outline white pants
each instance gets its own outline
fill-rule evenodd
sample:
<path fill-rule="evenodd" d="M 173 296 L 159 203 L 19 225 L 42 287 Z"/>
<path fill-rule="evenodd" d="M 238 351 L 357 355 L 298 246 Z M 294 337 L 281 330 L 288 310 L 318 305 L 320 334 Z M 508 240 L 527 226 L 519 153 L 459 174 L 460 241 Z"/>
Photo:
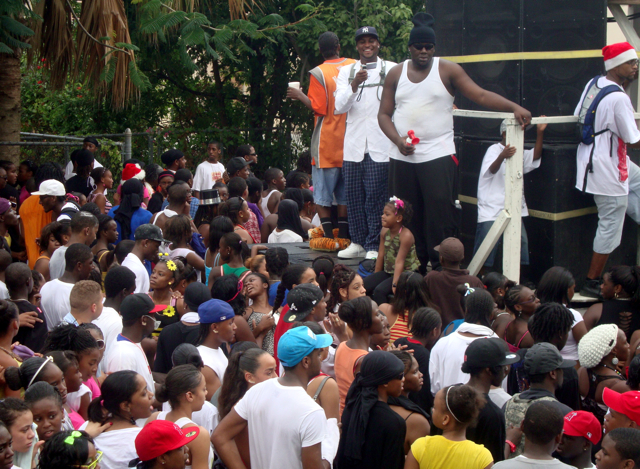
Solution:
<path fill-rule="evenodd" d="M 599 220 L 593 247 L 594 252 L 601 254 L 609 254 L 619 246 L 621 241 L 625 213 L 629 215 L 637 224 L 640 224 L 640 168 L 634 163 L 630 161 L 629 170 L 629 192 L 628 196 L 616 196 L 594 195 L 594 200 L 597 206 Z"/>

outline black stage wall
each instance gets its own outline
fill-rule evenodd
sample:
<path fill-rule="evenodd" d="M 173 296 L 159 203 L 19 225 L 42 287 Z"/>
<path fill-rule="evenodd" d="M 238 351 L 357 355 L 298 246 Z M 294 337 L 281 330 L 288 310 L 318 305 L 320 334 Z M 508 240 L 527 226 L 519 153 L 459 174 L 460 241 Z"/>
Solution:
<path fill-rule="evenodd" d="M 426 3 L 427 11 L 434 16 L 438 56 L 453 56 L 515 52 L 561 51 L 601 49 L 606 43 L 606 0 L 594 0 L 431 0 Z M 525 194 L 531 215 L 524 221 L 529 237 L 532 280 L 537 281 L 544 271 L 554 265 L 565 266 L 573 272 L 580 287 L 589 265 L 597 222 L 593 197 L 575 190 L 576 140 L 575 124 L 547 126 L 541 167 L 525 176 Z M 535 116 L 572 115 L 586 83 L 593 77 L 604 72 L 601 58 L 583 59 L 501 61 L 461 64 L 467 72 L 480 86 L 521 104 Z M 477 217 L 477 183 L 482 159 L 488 147 L 499 140 L 499 121 L 455 117 L 456 144 L 460 161 L 460 191 L 463 210 L 460 237 L 465 244 L 466 262 L 472 257 Z M 635 264 L 637 227 L 629 218 L 625 224 L 622 245 L 612 255 L 609 264 Z M 455 102 L 460 109 L 482 109 L 461 95 L 457 95 Z M 525 133 L 526 146 L 530 148 L 535 140 L 537 131 L 533 128 Z"/>

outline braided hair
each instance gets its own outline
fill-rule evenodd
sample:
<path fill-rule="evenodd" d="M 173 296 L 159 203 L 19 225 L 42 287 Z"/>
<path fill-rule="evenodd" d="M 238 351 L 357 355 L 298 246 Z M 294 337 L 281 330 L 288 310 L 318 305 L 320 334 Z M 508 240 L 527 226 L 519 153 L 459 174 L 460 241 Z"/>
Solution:
<path fill-rule="evenodd" d="M 510 288 L 505 295 L 504 300 L 505 306 L 509 311 L 513 313 L 517 316 L 518 312 L 515 307 L 520 301 L 520 296 L 524 286 L 519 284 Z"/>
<path fill-rule="evenodd" d="M 542 304 L 536 309 L 535 314 L 528 320 L 528 330 L 535 342 L 546 342 L 553 343 L 553 339 L 557 338 L 560 335 L 568 334 L 573 324 L 573 315 L 566 307 L 558 303 L 553 302 Z"/>
<path fill-rule="evenodd" d="M 414 313 L 411 324 L 410 333 L 415 337 L 426 338 L 435 329 L 442 326 L 442 319 L 439 313 L 435 309 L 428 307 L 421 307 Z"/>

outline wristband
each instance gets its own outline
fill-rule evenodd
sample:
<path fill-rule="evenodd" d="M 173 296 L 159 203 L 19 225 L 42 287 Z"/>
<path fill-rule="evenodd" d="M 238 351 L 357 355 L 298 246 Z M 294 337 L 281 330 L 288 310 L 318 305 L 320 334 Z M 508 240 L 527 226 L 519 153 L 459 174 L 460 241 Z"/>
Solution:
<path fill-rule="evenodd" d="M 516 449 L 516 445 L 512 442 L 509 440 L 505 440 L 506 444 L 508 444 L 510 449 L 510 453 L 515 453 Z"/>
<path fill-rule="evenodd" d="M 396 283 L 392 283 L 392 287 L 395 288 L 397 287 L 397 284 Z"/>

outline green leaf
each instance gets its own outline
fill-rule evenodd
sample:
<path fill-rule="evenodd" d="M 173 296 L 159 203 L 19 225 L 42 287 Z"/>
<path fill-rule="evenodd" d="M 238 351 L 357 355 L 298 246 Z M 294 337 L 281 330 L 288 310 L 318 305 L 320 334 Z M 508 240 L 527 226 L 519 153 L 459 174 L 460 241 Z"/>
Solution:
<path fill-rule="evenodd" d="M 130 77 L 135 86 L 142 91 L 145 91 L 151 88 L 151 84 L 148 78 L 137 66 L 136 61 L 130 61 L 128 66 Z"/>
<path fill-rule="evenodd" d="M 312 5 L 306 4 L 301 4 L 296 7 L 296 11 L 297 10 L 305 14 L 311 14 L 315 12 L 316 11 L 316 7 Z"/>
<path fill-rule="evenodd" d="M 117 47 L 123 49 L 134 51 L 140 51 L 140 49 L 136 46 L 132 44 L 128 43 L 118 42 L 119 43 L 115 43 L 115 47 Z"/>
<path fill-rule="evenodd" d="M 4 43 L 2 42 L 0 42 L 0 53 L 13 54 L 14 52 L 11 48 Z"/>
<path fill-rule="evenodd" d="M 205 37 L 204 31 L 200 28 L 191 31 L 182 37 L 182 39 L 186 45 L 203 45 Z"/>
<path fill-rule="evenodd" d="M 34 36 L 34 31 L 18 21 L 8 16 L 0 16 L 0 25 L 9 33 L 16 36 Z"/>
<path fill-rule="evenodd" d="M 114 79 L 116 70 L 117 62 L 117 55 L 113 55 L 109 60 L 106 67 L 103 70 L 100 77 L 101 80 L 107 83 L 111 83 Z"/>

